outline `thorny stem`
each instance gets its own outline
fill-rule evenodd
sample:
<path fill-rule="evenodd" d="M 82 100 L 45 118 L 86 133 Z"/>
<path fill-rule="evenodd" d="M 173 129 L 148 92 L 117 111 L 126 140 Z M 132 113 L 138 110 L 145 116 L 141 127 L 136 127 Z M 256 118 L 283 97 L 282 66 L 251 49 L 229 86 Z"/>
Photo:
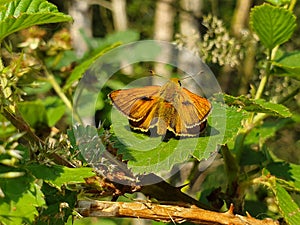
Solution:
<path fill-rule="evenodd" d="M 44 141 L 39 138 L 31 129 L 30 127 L 22 117 L 14 114 L 8 108 L 2 107 L 1 112 L 5 117 L 8 120 L 21 132 L 25 132 L 25 137 L 28 143 L 33 143 L 37 145 L 38 146 L 44 146 L 46 145 Z M 75 167 L 74 165 L 59 155 L 55 153 L 51 153 L 47 156 L 50 158 L 60 165 L 63 165 L 71 168 Z"/>

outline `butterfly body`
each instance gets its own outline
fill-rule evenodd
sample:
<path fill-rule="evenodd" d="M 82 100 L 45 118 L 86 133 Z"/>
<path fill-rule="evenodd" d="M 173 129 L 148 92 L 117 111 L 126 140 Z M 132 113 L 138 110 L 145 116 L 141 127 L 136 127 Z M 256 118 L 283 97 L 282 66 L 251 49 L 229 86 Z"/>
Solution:
<path fill-rule="evenodd" d="M 129 119 L 129 123 L 132 128 L 145 132 L 152 128 L 156 127 L 156 131 L 158 135 L 165 135 L 168 130 L 179 136 L 195 136 L 202 132 L 206 125 L 206 120 L 211 108 L 210 102 L 206 99 L 197 95 L 182 87 L 181 86 L 179 79 L 174 78 L 162 86 L 148 86 L 141 88 L 136 88 L 121 90 L 117 90 L 110 93 L 109 97 L 112 101 L 113 105 Z"/>

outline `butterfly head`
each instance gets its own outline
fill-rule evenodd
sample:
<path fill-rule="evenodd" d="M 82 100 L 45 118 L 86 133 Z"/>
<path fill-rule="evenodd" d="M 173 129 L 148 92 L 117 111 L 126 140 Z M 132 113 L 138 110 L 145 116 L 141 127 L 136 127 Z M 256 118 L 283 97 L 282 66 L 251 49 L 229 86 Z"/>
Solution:
<path fill-rule="evenodd" d="M 169 80 L 179 86 L 181 86 L 181 84 L 180 79 L 176 78 L 172 78 Z"/>

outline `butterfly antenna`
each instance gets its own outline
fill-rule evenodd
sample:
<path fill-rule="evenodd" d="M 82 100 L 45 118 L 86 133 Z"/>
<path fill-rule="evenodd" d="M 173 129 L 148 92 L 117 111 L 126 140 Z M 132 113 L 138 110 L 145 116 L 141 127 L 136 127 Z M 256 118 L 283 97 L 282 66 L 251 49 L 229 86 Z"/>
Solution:
<path fill-rule="evenodd" d="M 189 75 L 181 79 L 182 80 L 189 78 L 192 78 L 193 76 L 197 76 L 203 73 L 203 71 L 199 71 L 196 75 Z"/>
<path fill-rule="evenodd" d="M 149 72 L 152 76 L 156 76 L 164 78 L 163 77 L 163 76 L 156 74 L 154 70 L 149 70 Z"/>
<path fill-rule="evenodd" d="M 190 76 L 187 76 L 179 80 L 186 80 L 184 79 L 192 78 L 192 75 L 188 75 Z"/>

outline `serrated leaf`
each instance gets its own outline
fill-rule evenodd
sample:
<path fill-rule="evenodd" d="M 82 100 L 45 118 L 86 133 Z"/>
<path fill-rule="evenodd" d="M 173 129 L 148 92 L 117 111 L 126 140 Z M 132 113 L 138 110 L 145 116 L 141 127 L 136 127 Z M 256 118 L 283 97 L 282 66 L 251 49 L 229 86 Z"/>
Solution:
<path fill-rule="evenodd" d="M 59 12 L 56 6 L 50 3 L 45 0 L 14 0 L 16 1 L 11 1 L 7 3 L 1 8 L 0 15 L 0 42 L 7 36 L 13 33 L 31 26 L 49 23 L 66 22 L 73 19 L 69 16 Z"/>
<path fill-rule="evenodd" d="M 227 105 L 219 103 L 213 103 L 213 114 L 209 117 L 208 122 L 210 131 L 208 131 L 209 136 L 204 136 L 201 142 L 198 142 L 197 148 L 193 154 L 193 156 L 199 159 L 199 160 L 207 158 L 208 154 L 202 152 L 205 147 L 210 146 L 208 149 L 209 154 L 213 151 L 216 150 L 218 145 L 224 145 L 235 138 L 239 130 L 242 126 L 241 122 L 246 116 L 246 114 L 235 107 L 228 107 Z"/>
<path fill-rule="evenodd" d="M 35 164 L 33 164 L 28 166 L 28 168 L 35 177 L 39 179 L 42 179 L 51 183 L 57 187 L 59 189 L 63 184 L 72 183 L 80 183 L 84 182 L 84 178 L 85 178 L 96 175 L 92 172 L 92 168 L 87 167 L 75 168 L 69 168 L 57 165 L 50 166 Z"/>
<path fill-rule="evenodd" d="M 277 7 L 266 4 L 262 4 L 264 5 L 254 7 L 251 12 L 250 17 L 250 24 L 252 28 L 257 34 L 260 40 L 267 49 L 272 49 L 276 46 L 284 43 L 290 39 L 296 27 L 296 19 L 292 12 L 284 8 Z"/>
<path fill-rule="evenodd" d="M 163 171 L 169 171 L 175 164 L 182 163 L 189 159 L 192 155 L 200 160 L 203 159 L 207 159 L 211 154 L 213 152 L 217 150 L 217 146 L 224 144 L 236 134 L 241 125 L 241 121 L 244 117 L 243 112 L 237 112 L 237 109 L 236 109 L 214 102 L 212 112 L 208 120 L 208 127 L 203 136 L 196 138 L 184 138 L 179 140 L 172 138 L 167 141 L 163 141 L 161 137 L 150 137 L 144 134 L 135 133 L 130 131 L 127 119 L 115 110 L 112 111 L 113 130 L 115 136 L 119 142 L 115 147 L 119 148 L 118 153 L 123 155 L 123 159 L 128 161 L 127 165 L 135 173 L 155 173 Z"/>
<path fill-rule="evenodd" d="M 238 106 L 245 110 L 250 112 L 265 113 L 273 116 L 277 116 L 286 118 L 287 117 L 291 117 L 292 115 L 288 108 L 280 104 L 265 101 L 264 99 L 250 99 L 243 95 L 236 97 L 225 94 L 224 93 L 224 98 L 225 102 L 229 105 L 233 105 Z"/>
<path fill-rule="evenodd" d="M 282 69 L 288 73 L 291 74 L 294 74 L 294 77 L 298 78 L 299 81 L 300 77 L 300 51 L 295 51 L 293 52 L 283 53 L 279 55 L 276 56 L 275 61 L 273 61 L 273 65 Z M 289 75 L 291 76 L 293 75 Z"/>
<path fill-rule="evenodd" d="M 278 178 L 283 179 L 287 181 L 292 182 L 295 187 L 295 188 L 300 189 L 300 165 L 292 164 L 293 163 L 279 162 L 273 162 L 267 166 L 267 168 L 270 173 Z"/>
<path fill-rule="evenodd" d="M 300 223 L 300 211 L 298 206 L 287 191 L 277 182 L 276 183 L 273 187 L 273 189 L 277 202 L 281 214 L 287 223 L 291 225 L 299 225 Z"/>
<path fill-rule="evenodd" d="M 63 189 L 65 190 L 61 191 L 45 182 L 43 182 L 42 189 L 41 189 L 43 192 L 47 203 L 47 207 L 43 208 L 40 212 L 37 225 L 38 224 L 43 225 L 50 224 L 61 225 L 65 225 L 69 217 L 71 216 L 75 206 L 77 198 L 77 192 L 72 191 L 68 189 Z"/>

